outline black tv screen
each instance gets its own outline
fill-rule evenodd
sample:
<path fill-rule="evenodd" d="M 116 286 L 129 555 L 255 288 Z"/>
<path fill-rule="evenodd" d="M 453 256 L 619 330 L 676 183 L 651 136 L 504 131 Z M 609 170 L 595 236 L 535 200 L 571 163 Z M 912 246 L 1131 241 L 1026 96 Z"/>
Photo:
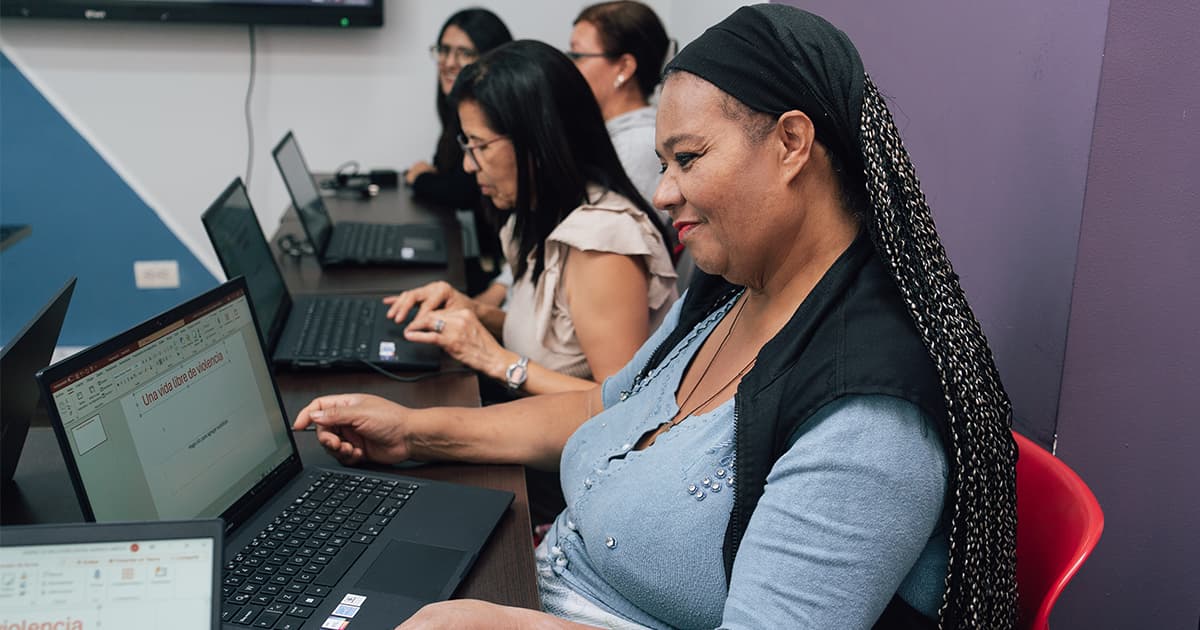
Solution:
<path fill-rule="evenodd" d="M 383 0 L 3 0 L 0 4 L 0 15 L 12 17 L 76 19 L 97 21 L 124 20 L 168 22 L 195 22 L 318 25 L 341 27 L 381 26 L 383 22 Z"/>

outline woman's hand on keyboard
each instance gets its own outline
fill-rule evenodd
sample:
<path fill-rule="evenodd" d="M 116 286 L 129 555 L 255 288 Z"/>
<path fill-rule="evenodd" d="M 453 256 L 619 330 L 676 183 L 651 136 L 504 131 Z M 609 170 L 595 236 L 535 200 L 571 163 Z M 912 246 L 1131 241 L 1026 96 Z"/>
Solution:
<path fill-rule="evenodd" d="M 444 281 L 437 281 L 396 295 L 383 298 L 383 303 L 390 305 L 386 316 L 397 323 L 403 323 L 412 309 L 419 307 L 414 319 L 438 309 L 459 309 L 464 308 L 474 311 L 475 304 L 473 300 Z"/>
<path fill-rule="evenodd" d="M 406 328 L 404 334 L 406 340 L 418 343 L 436 344 L 454 359 L 493 378 L 503 381 L 508 366 L 517 361 L 519 356 L 503 347 L 481 322 L 472 310 L 460 309 L 434 310 L 424 314 L 418 314 Z"/>

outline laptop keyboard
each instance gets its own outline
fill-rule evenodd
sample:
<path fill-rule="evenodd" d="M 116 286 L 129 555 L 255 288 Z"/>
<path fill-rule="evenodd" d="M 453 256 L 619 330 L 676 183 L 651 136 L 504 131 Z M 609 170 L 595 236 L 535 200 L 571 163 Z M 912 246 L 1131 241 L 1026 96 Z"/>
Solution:
<path fill-rule="evenodd" d="M 376 321 L 382 316 L 379 311 L 383 304 L 376 299 L 346 298 L 323 298 L 309 303 L 308 308 L 303 314 L 303 323 L 294 352 L 298 358 L 323 360 L 346 359 L 367 359 L 370 355 L 372 335 Z"/>
<path fill-rule="evenodd" d="M 401 259 L 401 245 L 403 238 L 401 225 L 358 223 L 344 223 L 337 226 L 337 232 L 346 232 L 338 235 L 345 241 L 342 251 L 351 253 L 355 256 L 365 259 Z"/>
<path fill-rule="evenodd" d="M 332 589 L 419 487 L 416 483 L 356 475 L 325 472 L 248 544 L 231 558 L 224 567 L 222 621 L 253 628 L 298 629 L 328 597 Z"/>

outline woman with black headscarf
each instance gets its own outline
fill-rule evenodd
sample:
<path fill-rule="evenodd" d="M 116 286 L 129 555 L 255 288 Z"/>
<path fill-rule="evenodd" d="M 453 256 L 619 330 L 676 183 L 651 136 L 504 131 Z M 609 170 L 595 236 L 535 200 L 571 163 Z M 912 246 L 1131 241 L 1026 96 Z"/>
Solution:
<path fill-rule="evenodd" d="M 591 392 L 540 397 L 483 410 L 407 410 L 381 399 L 355 394 L 317 399 L 298 415 L 297 428 L 316 423 L 322 443 L 344 461 L 430 459 L 512 462 L 559 469 L 568 505 L 537 552 L 542 607 L 560 619 L 479 602 L 448 602 L 427 607 L 413 620 L 460 627 L 581 623 L 608 627 L 851 628 L 1010 628 L 1015 621 L 1015 449 L 1009 429 L 1011 411 L 987 345 L 940 244 L 920 187 L 888 112 L 846 35 L 816 16 L 779 4 L 742 8 L 691 44 L 669 65 L 659 108 L 656 143 L 665 171 L 654 202 L 668 211 L 702 273 L 660 328 L 625 369 Z"/>

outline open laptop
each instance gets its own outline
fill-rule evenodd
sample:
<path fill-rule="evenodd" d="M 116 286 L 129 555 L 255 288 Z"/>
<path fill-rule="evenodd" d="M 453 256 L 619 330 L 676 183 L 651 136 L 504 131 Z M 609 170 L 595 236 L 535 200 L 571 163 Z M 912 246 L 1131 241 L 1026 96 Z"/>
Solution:
<path fill-rule="evenodd" d="M 244 280 L 239 277 L 109 340 L 41 371 L 37 376 L 86 521 L 183 519 L 221 517 L 226 523 L 222 616 L 226 629 L 250 626 L 292 630 L 321 628 L 330 618 L 351 619 L 355 627 L 390 628 L 425 604 L 448 597 L 472 564 L 514 496 L 509 492 L 347 469 L 304 469 L 264 352 Z"/>
<path fill-rule="evenodd" d="M 202 520 L 97 524 L 91 523 L 41 525 L 0 528 L 0 628 L 63 629 L 119 628 L 123 630 L 219 630 L 223 527 L 219 519 Z"/>
<path fill-rule="evenodd" d="M 50 363 L 76 282 L 72 277 L 25 327 L 4 348 L 0 358 L 0 481 L 7 482 L 13 478 L 39 398 L 39 390 L 33 375 Z"/>
<path fill-rule="evenodd" d="M 227 277 L 245 276 L 262 334 L 274 365 L 290 369 L 327 368 L 362 370 L 372 365 L 392 370 L 432 370 L 439 368 L 442 352 L 437 346 L 410 342 L 403 337 L 404 324 L 397 324 L 386 317 L 387 308 L 379 296 L 305 295 L 292 299 L 259 224 L 241 179 L 237 177 L 202 215 L 203 223 Z"/>
<path fill-rule="evenodd" d="M 322 266 L 409 265 L 447 265 L 447 254 L 444 233 L 440 226 L 427 224 L 384 224 L 353 222 L 340 222 L 334 224 L 322 197 L 302 155 L 293 133 L 289 131 L 273 150 L 273 155 L 304 230 L 315 251 L 315 255 Z"/>

